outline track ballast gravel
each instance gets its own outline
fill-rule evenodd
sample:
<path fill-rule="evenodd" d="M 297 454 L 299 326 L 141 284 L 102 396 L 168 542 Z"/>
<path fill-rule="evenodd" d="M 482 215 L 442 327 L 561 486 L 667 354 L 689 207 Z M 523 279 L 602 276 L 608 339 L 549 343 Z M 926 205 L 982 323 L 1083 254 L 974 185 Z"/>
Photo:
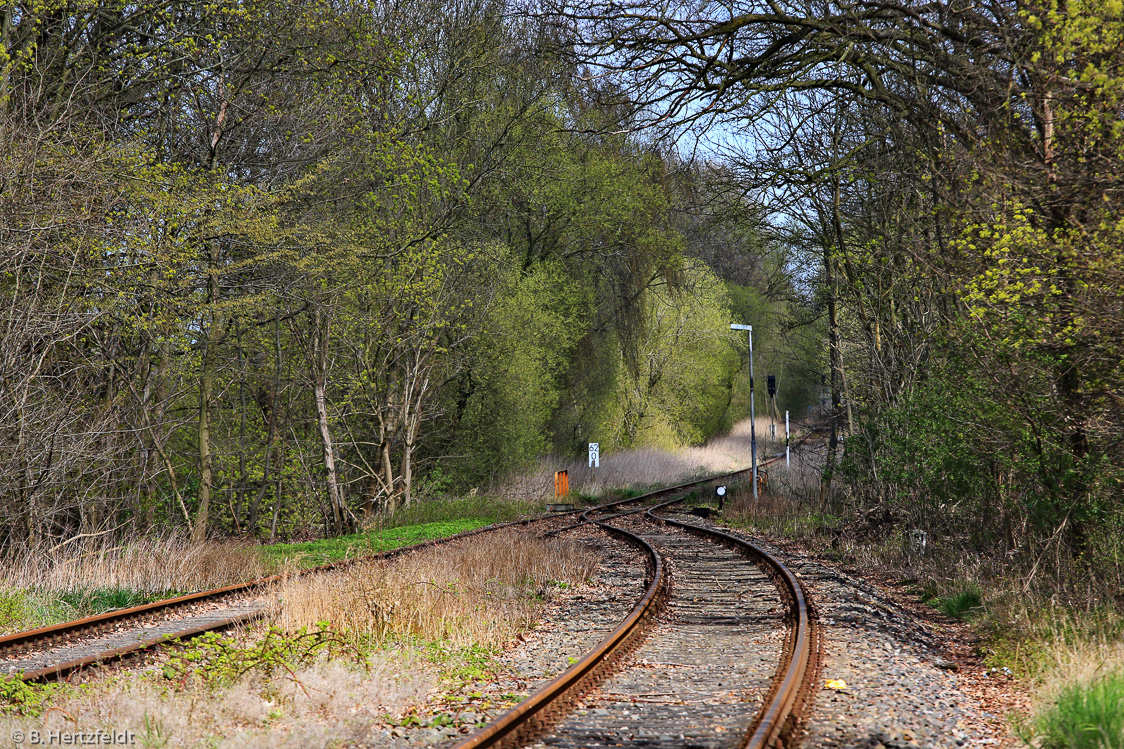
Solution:
<path fill-rule="evenodd" d="M 820 561 L 790 553 L 763 539 L 709 521 L 691 518 L 690 522 L 721 529 L 744 538 L 778 557 L 800 578 L 817 607 L 823 625 L 824 653 L 818 689 L 800 739 L 800 747 L 840 749 L 931 749 L 1003 746 L 1009 739 L 994 729 L 997 720 L 960 687 L 961 675 L 949 670 L 938 641 L 927 625 L 862 580 Z M 623 745 L 632 746 L 717 746 L 721 740 L 695 742 L 706 734 L 668 731 L 658 735 L 628 731 L 628 722 L 642 723 L 644 708 L 656 705 L 661 712 L 670 709 L 657 702 L 645 704 L 646 699 L 662 700 L 673 688 L 633 685 L 618 689 L 611 680 L 579 708 L 606 720 L 605 734 L 589 732 L 584 743 L 572 742 L 569 746 Z M 574 649 L 566 647 L 567 635 L 588 647 L 599 639 L 581 624 L 589 617 L 580 610 L 592 601 L 566 601 L 549 613 L 541 629 L 528 634 L 527 641 L 503 656 L 529 677 L 558 649 L 564 649 L 568 658 Z M 691 672 L 686 669 L 652 667 L 661 660 L 646 657 L 643 646 L 631 659 L 652 673 L 653 683 L 667 685 L 669 678 Z M 457 735 L 450 729 L 409 746 L 441 745 Z M 673 689 L 686 708 L 697 697 L 678 685 Z M 554 658 L 554 666 L 537 681 L 528 677 L 526 692 L 557 672 L 559 664 Z M 840 679 L 848 684 L 845 690 L 827 689 L 826 681 Z M 567 744 L 549 737 L 539 743 L 540 747 Z M 672 552 L 672 572 L 683 573 Z M 743 705 L 751 713 L 754 708 L 751 696 Z M 591 531 L 574 531 L 590 538 Z M 622 599 L 620 617 L 627 610 Z M 613 625 L 606 621 L 604 633 Z"/>
<path fill-rule="evenodd" d="M 785 633 L 784 608 L 776 587 L 761 569 L 739 553 L 666 525 L 632 517 L 611 522 L 645 538 L 664 558 L 671 576 L 671 591 L 659 621 L 645 640 L 620 668 L 535 746 L 579 749 L 618 746 L 715 749 L 738 746 L 760 706 L 778 666 Z"/>
<path fill-rule="evenodd" d="M 462 692 L 479 695 L 452 712 L 454 723 L 448 726 L 403 726 L 383 728 L 375 732 L 367 746 L 391 749 L 412 749 L 444 745 L 471 732 L 476 725 L 496 718 L 514 704 L 563 671 L 607 636 L 627 615 L 645 591 L 645 569 L 643 555 L 633 547 L 589 525 L 564 532 L 563 538 L 578 540 L 599 554 L 600 562 L 589 583 L 577 589 L 557 591 L 554 598 L 544 609 L 538 625 L 522 635 L 495 660 L 495 671 L 486 679 L 467 686 Z M 434 704 L 433 709 L 442 710 L 444 706 Z"/>
<path fill-rule="evenodd" d="M 696 523 L 718 528 L 751 541 L 784 562 L 804 583 L 819 612 L 824 646 L 820 685 L 800 746 L 809 749 L 947 749 L 1001 745 L 1007 741 L 992 728 L 997 717 L 986 712 L 960 687 L 960 677 L 942 656 L 939 643 L 925 624 L 865 582 L 819 561 L 785 551 L 759 537 L 701 520 Z M 828 680 L 844 680 L 846 690 L 827 689 Z"/>

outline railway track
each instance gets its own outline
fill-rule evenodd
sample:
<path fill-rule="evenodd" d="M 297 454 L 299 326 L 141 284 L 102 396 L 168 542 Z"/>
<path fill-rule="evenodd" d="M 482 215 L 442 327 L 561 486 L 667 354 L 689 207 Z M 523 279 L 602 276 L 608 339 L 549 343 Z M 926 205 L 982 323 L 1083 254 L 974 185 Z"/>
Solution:
<path fill-rule="evenodd" d="M 525 526 L 580 513 L 580 522 L 547 531 L 550 536 L 584 525 L 595 527 L 639 549 L 646 560 L 646 590 L 626 618 L 605 639 L 561 675 L 489 725 L 455 745 L 455 749 L 499 746 L 590 747 L 611 745 L 729 747 L 777 747 L 790 742 L 815 669 L 817 639 L 811 610 L 797 579 L 775 559 L 746 541 L 691 524 L 689 515 L 670 508 L 690 493 L 748 477 L 750 469 L 687 483 L 589 509 L 496 525 L 388 552 L 316 567 L 302 574 L 326 573 L 365 560 L 393 557 L 502 528 Z M 95 666 L 141 659 L 164 643 L 251 622 L 264 616 L 266 592 L 282 578 L 276 576 L 0 637 L 0 667 L 27 681 L 80 677 Z"/>
<path fill-rule="evenodd" d="M 809 702 L 818 659 L 818 636 L 811 607 L 798 580 L 784 565 L 759 547 L 733 536 L 691 524 L 688 515 L 673 516 L 668 508 L 682 499 L 688 486 L 661 493 L 680 495 L 652 507 L 646 496 L 585 511 L 581 518 L 643 551 L 648 569 L 647 590 L 621 624 L 585 656 L 504 715 L 455 745 L 453 749 L 524 746 L 581 748 L 607 746 L 771 747 L 792 743 L 803 707 Z M 551 531 L 558 534 L 577 526 Z"/>
<path fill-rule="evenodd" d="M 282 577 L 273 576 L 249 582 L 191 594 L 0 637 L 0 672 L 18 676 L 25 681 L 45 681 L 76 677 L 95 667 L 141 659 L 161 645 L 174 640 L 184 640 L 209 631 L 216 631 L 251 623 L 263 617 L 265 612 L 265 593 Z M 318 574 L 340 569 L 360 561 L 390 558 L 504 528 L 529 525 L 581 513 L 577 510 L 491 526 L 386 552 L 324 565 L 306 570 L 301 574 Z M 650 500 L 745 477 L 750 471 L 743 470 L 652 492 L 640 499 Z M 603 514 L 634 500 L 625 499 L 593 509 Z"/>

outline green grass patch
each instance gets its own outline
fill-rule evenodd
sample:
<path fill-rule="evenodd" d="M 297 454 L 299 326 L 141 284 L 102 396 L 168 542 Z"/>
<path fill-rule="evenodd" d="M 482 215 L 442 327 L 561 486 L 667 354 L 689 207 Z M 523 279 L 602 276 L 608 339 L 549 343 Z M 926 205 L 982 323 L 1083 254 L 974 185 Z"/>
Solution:
<path fill-rule="evenodd" d="M 984 665 L 993 671 L 1010 673 L 1017 678 L 1033 678 L 1043 673 L 1050 662 L 1046 641 L 1031 636 L 1024 632 L 1000 631 L 1001 627 L 997 623 L 989 625 L 986 644 L 982 649 L 984 656 Z"/>
<path fill-rule="evenodd" d="M 962 621 L 966 620 L 982 611 L 982 598 L 980 593 L 977 589 L 969 588 L 948 596 L 935 599 L 934 603 L 938 609 L 951 618 Z"/>
<path fill-rule="evenodd" d="M 160 600 L 179 595 L 179 591 L 164 591 L 148 593 L 122 589 L 83 589 L 71 591 L 57 592 L 33 588 L 21 590 L 0 590 L 0 635 L 31 629 Z"/>
<path fill-rule="evenodd" d="M 1029 744 L 1045 749 L 1124 749 L 1124 672 L 1115 672 L 1088 682 L 1071 685 L 1063 689 L 1052 703 L 1041 709 L 1030 723 L 1020 728 L 1021 737 Z"/>
<path fill-rule="evenodd" d="M 449 520 L 397 527 L 302 543 L 278 544 L 262 547 L 262 551 L 267 561 L 279 567 L 286 562 L 290 562 L 301 568 L 377 553 L 453 535 L 487 525 L 495 521 L 488 518 L 466 518 L 458 520 Z"/>
<path fill-rule="evenodd" d="M 420 501 L 378 518 L 373 529 L 362 533 L 308 542 L 262 546 L 261 550 L 267 562 L 276 567 L 288 562 L 302 568 L 390 550 L 456 534 L 495 523 L 513 520 L 545 511 L 545 505 L 499 500 L 488 497 L 463 498 Z"/>

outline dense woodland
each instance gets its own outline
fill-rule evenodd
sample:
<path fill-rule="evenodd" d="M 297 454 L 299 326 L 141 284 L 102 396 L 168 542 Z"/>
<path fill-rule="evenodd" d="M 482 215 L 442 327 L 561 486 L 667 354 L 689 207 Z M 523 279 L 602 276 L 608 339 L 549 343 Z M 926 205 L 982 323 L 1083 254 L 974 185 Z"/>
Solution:
<path fill-rule="evenodd" d="M 789 277 L 788 248 L 764 230 L 759 208 L 729 189 L 721 163 L 688 161 L 652 139 L 617 132 L 624 108 L 603 98 L 560 51 L 549 25 L 495 3 L 172 2 L 48 2 L 1 4 L 0 69 L 0 535 L 7 546 L 53 546 L 75 537 L 154 527 L 277 538 L 312 532 L 343 533 L 376 514 L 421 498 L 486 486 L 546 455 L 570 456 L 594 439 L 607 448 L 697 443 L 748 411 L 743 341 L 729 330 L 730 321 L 763 318 L 758 342 L 784 385 L 781 406 L 804 410 L 818 392 L 817 334 L 782 335 L 784 312 L 802 300 Z"/>
<path fill-rule="evenodd" d="M 845 477 L 853 512 L 926 531 L 941 544 L 962 544 L 1024 561 L 1020 569 L 1079 570 L 1085 582 L 1104 570 L 1119 578 L 1124 506 L 1124 11 L 1119 2 L 1020 1 L 851 3 L 840 0 L 738 0 L 719 4 L 579 3 L 557 10 L 583 39 L 577 50 L 597 70 L 612 75 L 624 97 L 639 104 L 640 124 L 677 129 L 680 137 L 720 132 L 716 146 L 742 186 L 821 255 L 814 290 L 826 309 L 835 432 L 851 434 L 840 462 L 833 448 L 823 480 Z"/>
<path fill-rule="evenodd" d="M 878 511 L 946 541 L 1117 568 L 1124 523 L 1124 14 L 1118 2 L 877 3 L 786 0 L 652 6 L 642 2 L 515 6 L 496 1 L 126 3 L 109 1 L 12 0 L 0 7 L 0 535 L 5 546 L 54 544 L 76 535 L 157 526 L 277 538 L 319 527 L 338 534 L 402 502 L 487 485 L 548 455 L 575 455 L 590 439 L 612 448 L 698 443 L 747 413 L 744 342 L 729 331 L 731 321 L 755 325 L 759 369 L 780 375 L 782 406 L 802 415 L 827 392 L 832 430 L 822 492 L 844 487 L 850 512 Z"/>

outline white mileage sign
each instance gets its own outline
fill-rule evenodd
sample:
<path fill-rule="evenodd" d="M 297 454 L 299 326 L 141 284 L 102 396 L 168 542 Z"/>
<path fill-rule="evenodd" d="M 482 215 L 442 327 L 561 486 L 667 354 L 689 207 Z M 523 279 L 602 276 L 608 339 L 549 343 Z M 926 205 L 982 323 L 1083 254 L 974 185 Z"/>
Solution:
<path fill-rule="evenodd" d="M 589 467 L 599 467 L 599 443 L 589 442 L 588 453 Z"/>

